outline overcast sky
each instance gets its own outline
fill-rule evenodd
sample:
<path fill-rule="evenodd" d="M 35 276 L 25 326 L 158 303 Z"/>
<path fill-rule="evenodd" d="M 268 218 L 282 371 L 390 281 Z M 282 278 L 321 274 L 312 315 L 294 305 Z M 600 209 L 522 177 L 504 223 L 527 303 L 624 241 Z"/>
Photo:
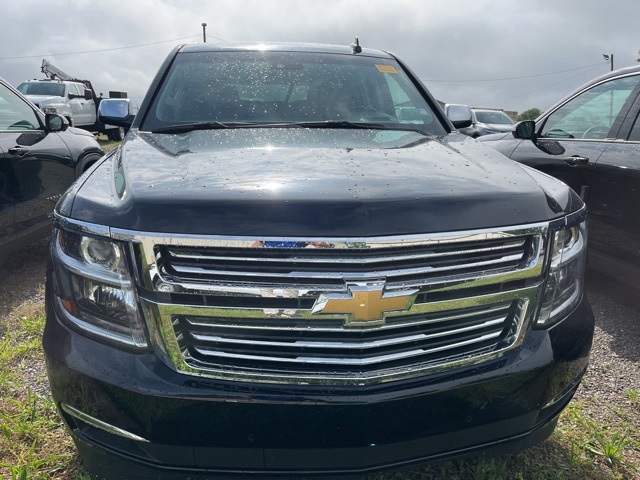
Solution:
<path fill-rule="evenodd" d="M 177 44 L 202 42 L 202 23 L 207 22 L 207 42 L 262 41 L 310 42 L 350 44 L 357 34 L 363 46 L 391 51 L 407 62 L 437 98 L 445 102 L 519 111 L 534 107 L 544 110 L 586 81 L 609 71 L 610 67 L 602 55 L 614 53 L 614 69 L 635 65 L 640 45 L 638 31 L 640 1 L 636 0 L 448 0 L 126 0 L 59 0 L 55 2 L 43 0 L 0 0 L 3 21 L 0 33 L 0 75 L 14 85 L 28 79 L 43 78 L 40 67 L 43 57 L 68 74 L 91 80 L 98 93 L 122 89 L 139 103 L 157 69 L 171 49 Z"/>

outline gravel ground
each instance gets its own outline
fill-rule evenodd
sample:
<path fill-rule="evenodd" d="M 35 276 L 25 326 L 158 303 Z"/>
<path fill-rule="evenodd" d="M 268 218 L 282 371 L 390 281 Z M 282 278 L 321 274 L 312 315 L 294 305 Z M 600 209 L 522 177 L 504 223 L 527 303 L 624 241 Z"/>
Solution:
<path fill-rule="evenodd" d="M 596 331 L 589 372 L 575 398 L 591 416 L 602 425 L 618 424 L 627 422 L 628 433 L 635 439 L 640 438 L 640 422 L 638 413 L 640 398 L 632 402 L 629 395 L 629 389 L 640 391 L 640 291 L 634 291 L 605 277 L 590 273 L 587 283 L 587 290 L 597 321 Z M 0 329 L 29 315 L 41 305 L 44 299 L 44 286 L 47 243 L 45 241 L 24 249 L 0 261 Z M 24 383 L 31 386 L 32 390 L 42 392 L 48 389 L 44 372 L 44 364 L 28 365 L 25 370 Z M 640 448 L 636 448 L 625 457 L 631 463 L 640 467 Z M 633 412 L 627 419 L 622 409 Z"/>

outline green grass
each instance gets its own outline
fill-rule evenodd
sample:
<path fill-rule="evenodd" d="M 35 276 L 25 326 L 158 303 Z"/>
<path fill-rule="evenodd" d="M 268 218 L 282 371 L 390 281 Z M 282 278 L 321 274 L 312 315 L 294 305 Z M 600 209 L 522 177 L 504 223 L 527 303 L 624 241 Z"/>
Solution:
<path fill-rule="evenodd" d="M 0 479 L 33 479 L 76 478 L 81 472 L 76 465 L 76 456 L 72 442 L 62 423 L 46 387 L 46 380 L 42 376 L 41 368 L 37 369 L 34 365 L 42 363 L 41 335 L 44 324 L 44 315 L 40 306 L 35 313 L 23 317 L 19 316 L 6 327 L 0 342 Z M 25 386 L 22 377 L 28 372 L 32 376 L 34 369 L 40 371 L 40 376 L 35 381 L 46 394 L 32 392 L 31 386 Z"/>
<path fill-rule="evenodd" d="M 113 149 L 118 147 L 122 142 L 120 141 L 113 141 L 108 139 L 105 135 L 101 134 L 96 137 L 96 138 L 101 147 L 104 151 L 106 153 Z"/>
<path fill-rule="evenodd" d="M 637 462 L 640 450 L 638 430 L 640 415 L 637 391 L 630 389 L 626 392 L 628 400 L 623 406 L 606 405 L 606 425 L 597 421 L 591 411 L 599 399 L 573 401 L 562 415 L 555 433 L 545 442 L 521 453 L 500 458 L 490 459 L 475 457 L 457 461 L 444 462 L 421 468 L 370 476 L 368 480 L 617 480 L 640 479 Z M 59 417 L 54 403 L 49 395 L 45 377 L 37 379 L 38 394 L 21 379 L 33 364 L 43 364 L 43 355 L 40 340 L 44 323 L 44 316 L 41 305 L 27 306 L 28 314 L 14 313 L 0 338 L 0 480 L 27 479 L 93 479 L 80 465 L 72 442 Z M 17 310 L 26 308 L 22 304 Z"/>

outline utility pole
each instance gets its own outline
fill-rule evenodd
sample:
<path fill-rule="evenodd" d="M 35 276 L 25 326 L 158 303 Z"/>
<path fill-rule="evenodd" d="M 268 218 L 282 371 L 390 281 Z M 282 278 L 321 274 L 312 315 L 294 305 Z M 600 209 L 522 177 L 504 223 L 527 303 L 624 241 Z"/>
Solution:
<path fill-rule="evenodd" d="M 206 31 L 207 23 L 202 23 L 203 33 L 203 43 L 206 43 Z"/>
<path fill-rule="evenodd" d="M 610 54 L 603 54 L 604 59 L 610 63 L 610 70 L 613 71 L 614 69 L 614 54 L 612 53 Z"/>

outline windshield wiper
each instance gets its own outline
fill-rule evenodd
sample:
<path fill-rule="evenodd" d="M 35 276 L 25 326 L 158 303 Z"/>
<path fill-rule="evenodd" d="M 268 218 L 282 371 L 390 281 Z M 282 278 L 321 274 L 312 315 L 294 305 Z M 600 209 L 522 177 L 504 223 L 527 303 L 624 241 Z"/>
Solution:
<path fill-rule="evenodd" d="M 389 127 L 383 124 L 362 122 L 356 122 L 336 120 L 329 120 L 325 121 L 294 122 L 288 125 L 306 128 L 326 128 L 349 129 L 386 129 Z"/>
<path fill-rule="evenodd" d="M 227 122 L 207 121 L 205 122 L 200 122 L 180 124 L 171 125 L 164 127 L 160 127 L 152 130 L 151 133 L 183 133 L 198 130 L 207 130 L 222 129 L 242 127 L 251 127 L 259 124 L 251 122 Z"/>
<path fill-rule="evenodd" d="M 199 130 L 206 130 L 234 128 L 255 128 L 259 127 L 270 128 L 312 128 L 347 129 L 390 129 L 388 125 L 376 123 L 344 121 L 342 120 L 328 120 L 324 121 L 280 122 L 218 122 L 214 121 L 208 122 L 201 122 L 171 125 L 157 128 L 151 131 L 153 133 L 184 133 Z M 407 129 L 418 131 L 417 129 Z"/>

